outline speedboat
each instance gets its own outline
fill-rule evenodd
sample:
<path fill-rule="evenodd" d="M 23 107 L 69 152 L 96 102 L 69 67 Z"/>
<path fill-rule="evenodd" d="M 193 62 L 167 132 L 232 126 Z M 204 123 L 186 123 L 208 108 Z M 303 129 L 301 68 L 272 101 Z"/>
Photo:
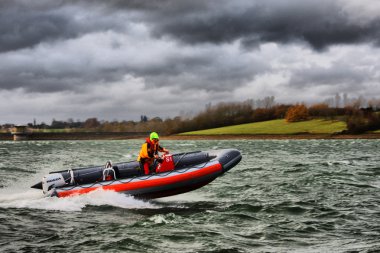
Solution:
<path fill-rule="evenodd" d="M 151 169 L 151 173 L 146 176 L 137 161 L 124 162 L 112 164 L 112 161 L 107 161 L 106 165 L 83 168 L 78 168 L 52 172 L 42 178 L 42 181 L 32 186 L 32 188 L 41 189 L 46 196 L 66 197 L 88 193 L 95 190 L 100 189 L 120 192 L 131 195 L 137 198 L 150 199 L 170 196 L 192 191 L 208 184 L 231 169 L 241 161 L 242 157 L 240 151 L 233 149 L 219 149 L 221 150 L 200 151 L 171 154 L 164 154 L 161 159 L 154 162 Z"/>

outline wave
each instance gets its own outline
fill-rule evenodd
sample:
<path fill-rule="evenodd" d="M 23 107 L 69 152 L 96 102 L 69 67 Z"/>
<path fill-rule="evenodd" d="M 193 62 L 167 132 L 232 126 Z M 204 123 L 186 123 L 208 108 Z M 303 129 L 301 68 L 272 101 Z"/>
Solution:
<path fill-rule="evenodd" d="M 50 197 L 46 197 L 40 192 L 33 190 L 29 190 L 24 192 L 10 193 L 8 188 L 0 192 L 0 208 L 15 208 L 38 209 L 44 210 L 65 211 L 69 212 L 78 211 L 82 211 L 87 206 L 110 206 L 127 209 L 151 209 L 160 208 L 159 205 L 143 201 L 127 195 L 111 191 L 107 191 L 100 189 L 87 194 L 64 198 Z"/>

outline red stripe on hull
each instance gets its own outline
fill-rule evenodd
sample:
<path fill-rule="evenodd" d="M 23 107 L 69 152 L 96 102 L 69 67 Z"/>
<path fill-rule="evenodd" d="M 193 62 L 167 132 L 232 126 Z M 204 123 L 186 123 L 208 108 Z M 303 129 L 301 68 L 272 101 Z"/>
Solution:
<path fill-rule="evenodd" d="M 154 179 L 150 179 L 134 182 L 129 182 L 122 184 L 111 185 L 94 187 L 63 191 L 61 192 L 57 192 L 57 197 L 65 197 L 75 195 L 85 194 L 95 190 L 101 188 L 105 190 L 110 190 L 118 192 L 122 192 L 145 188 L 156 187 L 173 184 L 174 183 L 182 182 L 194 179 L 214 173 L 220 171 L 222 171 L 222 167 L 220 163 L 218 163 L 195 171 L 189 172 L 184 173 L 173 176 Z"/>

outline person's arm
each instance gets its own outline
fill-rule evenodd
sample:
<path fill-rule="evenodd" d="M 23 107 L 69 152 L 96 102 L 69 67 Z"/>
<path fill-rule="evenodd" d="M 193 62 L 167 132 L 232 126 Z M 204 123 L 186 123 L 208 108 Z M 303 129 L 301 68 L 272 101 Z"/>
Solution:
<path fill-rule="evenodd" d="M 168 153 L 170 151 L 165 148 L 161 146 L 159 146 L 158 149 L 161 153 L 162 152 Z"/>

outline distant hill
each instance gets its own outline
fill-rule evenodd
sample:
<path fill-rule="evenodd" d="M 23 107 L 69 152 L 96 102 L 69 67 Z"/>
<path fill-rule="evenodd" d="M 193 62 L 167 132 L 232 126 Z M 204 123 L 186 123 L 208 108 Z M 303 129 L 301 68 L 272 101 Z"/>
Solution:
<path fill-rule="evenodd" d="M 334 120 L 316 119 L 306 121 L 289 123 L 282 119 L 276 119 L 278 120 L 273 120 L 261 122 L 251 123 L 211 129 L 181 133 L 180 135 L 242 135 L 279 134 L 283 135 L 308 134 L 329 134 L 338 133 L 342 131 L 347 129 L 345 122 L 341 121 Z"/>

